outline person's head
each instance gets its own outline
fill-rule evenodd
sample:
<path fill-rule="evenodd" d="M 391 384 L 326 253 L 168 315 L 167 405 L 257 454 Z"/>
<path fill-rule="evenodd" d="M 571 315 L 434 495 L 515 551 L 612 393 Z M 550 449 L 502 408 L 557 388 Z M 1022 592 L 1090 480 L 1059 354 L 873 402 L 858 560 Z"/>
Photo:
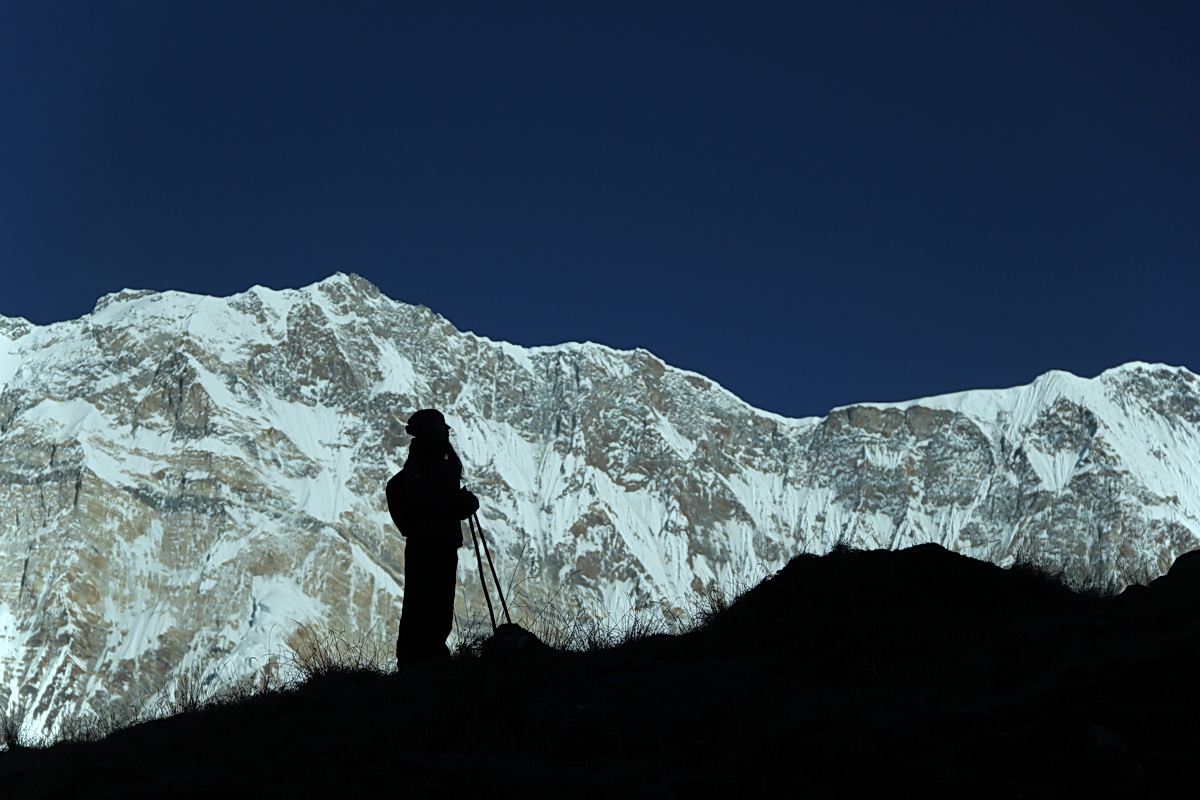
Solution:
<path fill-rule="evenodd" d="M 422 409 L 412 414 L 406 424 L 405 432 L 419 440 L 430 443 L 439 443 L 448 442 L 450 429 L 441 412 L 435 409 Z"/>
<path fill-rule="evenodd" d="M 410 446 L 410 457 L 421 459 L 446 459 L 452 463 L 461 477 L 462 471 L 462 463 L 449 440 L 450 427 L 441 412 L 434 409 L 423 409 L 411 414 L 404 430 L 414 438 Z"/>

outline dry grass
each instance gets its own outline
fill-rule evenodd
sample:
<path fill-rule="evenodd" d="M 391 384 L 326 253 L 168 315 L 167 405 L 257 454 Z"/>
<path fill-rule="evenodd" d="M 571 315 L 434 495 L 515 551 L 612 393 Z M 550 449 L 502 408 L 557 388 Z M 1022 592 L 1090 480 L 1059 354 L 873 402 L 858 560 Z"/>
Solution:
<path fill-rule="evenodd" d="M 565 609 L 555 602 L 562 592 L 562 586 L 552 599 L 533 614 L 528 604 L 520 604 L 513 620 L 554 649 L 577 652 L 613 649 L 635 641 L 658 635 L 677 635 L 704 627 L 757 582 L 742 576 L 721 585 L 712 582 L 696 595 L 684 601 L 677 598 L 674 603 L 665 599 L 633 605 L 624 612 L 595 615 L 586 610 L 578 599 Z M 477 653 L 481 644 L 490 634 L 490 630 L 476 629 L 461 640 L 456 652 L 464 656 Z"/>
<path fill-rule="evenodd" d="M 1045 555 L 1037 553 L 1026 547 L 1021 547 L 1013 556 L 1014 560 L 1008 569 L 1014 572 L 1037 576 L 1045 580 L 1063 585 L 1076 593 L 1101 597 L 1113 597 L 1132 585 L 1146 586 L 1161 574 L 1156 563 L 1145 557 L 1118 557 L 1111 567 L 1096 569 L 1086 566 L 1057 563 Z"/>
<path fill-rule="evenodd" d="M 619 616 L 604 615 L 596 618 L 582 611 L 573 615 L 561 614 L 543 615 L 540 622 L 532 632 L 540 639 L 555 649 L 581 652 L 616 648 L 633 641 L 656 635 L 680 632 L 673 620 L 663 612 L 663 604 L 651 603 L 641 606 L 635 606 Z"/>
<path fill-rule="evenodd" d="M 13 750 L 38 746 L 38 742 L 33 741 L 26 731 L 26 712 L 24 708 L 19 707 L 10 712 L 0 712 L 0 744 L 7 750 Z"/>
<path fill-rule="evenodd" d="M 320 633 L 308 626 L 303 626 L 298 633 L 299 644 L 291 651 L 288 664 L 303 682 L 316 677 L 355 672 L 372 672 L 380 674 L 392 671 L 394 661 L 395 639 L 378 640 L 369 638 L 370 631 L 365 632 L 355 640 L 348 638 L 343 630 L 334 630 Z"/>

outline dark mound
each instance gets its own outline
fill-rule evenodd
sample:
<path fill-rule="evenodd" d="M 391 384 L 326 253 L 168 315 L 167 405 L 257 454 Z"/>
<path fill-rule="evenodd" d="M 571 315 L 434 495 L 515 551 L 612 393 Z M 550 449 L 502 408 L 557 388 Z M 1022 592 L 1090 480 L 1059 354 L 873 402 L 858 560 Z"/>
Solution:
<path fill-rule="evenodd" d="M 475 655 L 386 675 L 350 674 L 314 679 L 299 689 L 137 726 L 100 742 L 0 753 L 0 797 L 211 797 L 232 794 L 288 798 L 374 796 L 437 797 L 862 797 L 896 793 L 924 797 L 1191 797 L 1192 762 L 1200 744 L 1200 702 L 1194 678 L 1200 657 L 1200 561 L 1188 555 L 1161 581 L 1115 598 L 1078 594 L 1035 570 L 1004 570 L 927 544 L 898 552 L 837 550 L 823 557 L 802 555 L 690 634 L 647 638 L 588 654 L 553 651 L 510 629 Z"/>

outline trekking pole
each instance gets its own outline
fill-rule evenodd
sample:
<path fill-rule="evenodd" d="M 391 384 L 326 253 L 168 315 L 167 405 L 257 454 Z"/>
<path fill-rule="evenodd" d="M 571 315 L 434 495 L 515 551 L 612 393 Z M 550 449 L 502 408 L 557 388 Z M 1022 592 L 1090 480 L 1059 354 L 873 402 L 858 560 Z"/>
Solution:
<path fill-rule="evenodd" d="M 495 633 L 497 629 L 495 614 L 486 583 L 480 551 L 479 542 L 476 536 L 475 527 L 469 519 L 469 526 L 471 533 L 477 558 L 478 568 L 482 588 L 489 611 L 493 633 Z M 490 565 L 490 552 L 488 558 Z"/>
<path fill-rule="evenodd" d="M 478 527 L 479 537 L 483 544 L 484 552 L 486 554 L 489 566 L 495 587 L 500 600 L 505 618 L 508 624 L 513 624 L 509 614 L 502 590 L 501 585 L 495 570 L 494 565 L 487 542 L 476 514 L 472 514 L 471 520 L 477 529 Z"/>

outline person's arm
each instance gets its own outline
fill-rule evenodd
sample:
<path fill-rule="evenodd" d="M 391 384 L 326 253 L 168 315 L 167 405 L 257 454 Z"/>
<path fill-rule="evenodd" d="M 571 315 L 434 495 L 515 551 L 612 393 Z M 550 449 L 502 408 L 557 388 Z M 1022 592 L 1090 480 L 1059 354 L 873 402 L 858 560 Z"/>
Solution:
<path fill-rule="evenodd" d="M 405 486 L 409 503 L 415 514 L 424 518 L 465 520 L 478 509 L 478 500 L 472 493 L 464 489 L 455 488 L 435 480 L 428 472 L 420 470 L 405 476 Z"/>
<path fill-rule="evenodd" d="M 459 501 L 458 520 L 465 520 L 472 516 L 479 508 L 479 502 L 477 497 L 471 492 L 465 489 L 459 489 Z"/>

